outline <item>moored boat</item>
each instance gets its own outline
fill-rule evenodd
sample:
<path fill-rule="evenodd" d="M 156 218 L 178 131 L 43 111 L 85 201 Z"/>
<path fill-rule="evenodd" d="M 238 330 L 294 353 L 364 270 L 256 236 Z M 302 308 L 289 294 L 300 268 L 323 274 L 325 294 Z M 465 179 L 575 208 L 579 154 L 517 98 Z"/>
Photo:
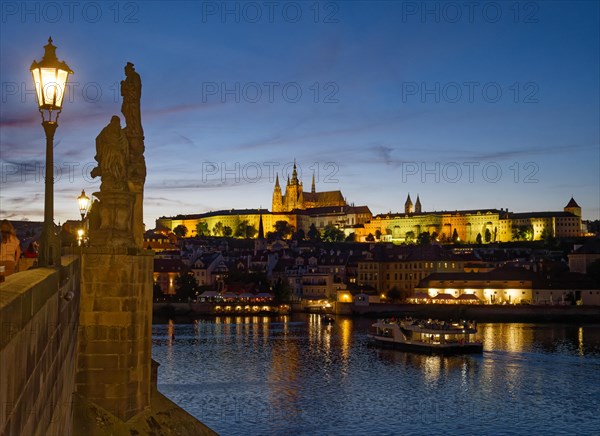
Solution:
<path fill-rule="evenodd" d="M 372 325 L 372 330 L 369 335 L 377 344 L 407 351 L 420 352 L 430 354 L 449 354 L 480 353 L 484 350 L 482 342 L 477 340 L 476 335 L 477 331 L 476 324 L 470 322 L 450 323 L 442 321 L 404 319 L 400 320 L 390 319 L 381 319 Z"/>

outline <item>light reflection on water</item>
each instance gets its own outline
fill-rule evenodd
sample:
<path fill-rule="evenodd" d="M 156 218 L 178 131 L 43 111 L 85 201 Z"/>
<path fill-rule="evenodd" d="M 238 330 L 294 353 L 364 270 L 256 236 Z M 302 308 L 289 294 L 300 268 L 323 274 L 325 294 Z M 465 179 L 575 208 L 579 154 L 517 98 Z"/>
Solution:
<path fill-rule="evenodd" d="M 380 349 L 371 345 L 365 333 L 373 320 L 338 318 L 333 326 L 324 326 L 316 315 L 295 315 L 291 317 L 227 317 L 154 325 L 153 356 L 159 363 L 159 390 L 221 434 L 447 434 L 506 434 L 539 433 L 543 424 L 544 433 L 593 434 L 600 426 L 600 326 L 517 324 L 479 324 L 485 350 L 482 355 L 440 357 Z"/>

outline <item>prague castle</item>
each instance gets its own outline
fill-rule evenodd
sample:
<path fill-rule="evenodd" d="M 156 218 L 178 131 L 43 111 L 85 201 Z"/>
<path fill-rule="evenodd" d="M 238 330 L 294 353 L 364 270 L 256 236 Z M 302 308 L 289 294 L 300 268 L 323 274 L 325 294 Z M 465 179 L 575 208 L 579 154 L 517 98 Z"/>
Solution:
<path fill-rule="evenodd" d="M 303 183 L 297 178 L 297 169 L 294 161 L 292 179 L 287 181 L 285 193 L 282 193 L 277 174 L 273 195 L 272 206 L 272 212 L 290 212 L 294 210 L 303 210 L 316 208 L 337 206 L 342 207 L 347 206 L 346 202 L 343 197 L 341 191 L 316 192 L 314 173 L 312 180 L 311 193 L 303 192 Z"/>
<path fill-rule="evenodd" d="M 348 205 L 340 191 L 316 192 L 314 174 L 310 192 L 303 192 L 303 183 L 298 178 L 295 162 L 292 177 L 288 179 L 283 194 L 277 175 L 273 194 L 271 211 L 255 209 L 235 209 L 198 214 L 159 218 L 156 223 L 157 227 L 164 227 L 172 230 L 179 225 L 184 225 L 188 230 L 188 236 L 195 236 L 197 224 L 204 222 L 211 231 L 219 222 L 221 227 L 227 226 L 233 229 L 242 221 L 257 229 L 262 218 L 265 233 L 274 230 L 276 221 L 286 221 L 296 230 L 302 229 L 306 234 L 313 225 L 321 232 L 327 225 L 332 225 L 344 231 L 347 236 L 353 233 L 355 241 L 381 241 L 399 244 L 412 242 L 422 233 L 427 232 L 440 242 L 460 241 L 466 243 L 481 243 L 508 242 L 515 239 L 538 240 L 548 237 L 577 237 L 583 234 L 581 208 L 572 197 L 562 211 L 516 213 L 503 209 L 487 209 L 444 211 L 424 211 L 418 195 L 414 204 L 409 194 L 404 205 L 404 213 L 390 213 L 373 216 L 368 207 Z"/>
<path fill-rule="evenodd" d="M 431 235 L 435 234 L 441 242 L 456 240 L 468 243 L 508 242 L 515 238 L 515 234 L 519 234 L 521 239 L 534 240 L 543 239 L 546 235 L 552 237 L 574 237 L 582 235 L 581 209 L 572 197 L 562 211 L 515 213 L 502 209 L 487 209 L 423 212 L 421 203 L 418 196 L 414 206 L 408 194 L 403 213 L 377 215 L 367 222 L 359 233 L 366 236 L 380 234 L 382 240 L 396 243 L 409 242 L 423 232 L 427 232 Z"/>

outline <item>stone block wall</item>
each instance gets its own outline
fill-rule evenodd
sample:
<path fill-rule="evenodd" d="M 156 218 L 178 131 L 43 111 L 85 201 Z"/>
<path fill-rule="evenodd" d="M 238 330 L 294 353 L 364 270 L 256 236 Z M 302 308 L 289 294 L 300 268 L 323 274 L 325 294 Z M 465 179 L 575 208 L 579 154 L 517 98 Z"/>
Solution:
<path fill-rule="evenodd" d="M 75 389 L 76 347 L 79 310 L 80 259 L 76 256 L 64 256 L 62 260 L 63 268 L 39 268 L 10 275 L 0 287 L 0 434 L 13 435 L 72 435 L 72 394 Z"/>
<path fill-rule="evenodd" d="M 129 419 L 150 406 L 151 383 L 152 312 L 152 290 L 153 252 L 128 248 L 89 247 L 82 257 L 82 275 L 76 387 L 77 393 L 97 404 L 124 421 Z"/>

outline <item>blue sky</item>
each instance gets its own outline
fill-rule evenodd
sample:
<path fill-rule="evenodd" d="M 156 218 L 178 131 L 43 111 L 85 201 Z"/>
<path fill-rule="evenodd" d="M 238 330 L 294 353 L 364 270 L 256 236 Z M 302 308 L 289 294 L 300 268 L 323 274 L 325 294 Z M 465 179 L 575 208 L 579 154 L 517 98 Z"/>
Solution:
<path fill-rule="evenodd" d="M 47 38 L 51 34 L 59 56 L 75 71 L 55 136 L 56 183 L 55 188 L 55 221 L 78 218 L 76 198 L 83 188 L 88 194 L 98 190 L 99 182 L 87 176 L 94 165 L 95 138 L 113 114 L 121 115 L 117 89 L 127 60 L 133 62 L 143 81 L 142 110 L 148 173 L 145 190 L 145 223 L 152 228 L 157 217 L 222 209 L 270 207 L 275 172 L 284 181 L 295 158 L 307 189 L 315 170 L 318 190 L 341 190 L 348 202 L 369 206 L 373 213 L 401 211 L 408 193 L 420 196 L 424 211 L 487 208 L 505 208 L 517 212 L 563 209 L 572 194 L 582 207 L 585 219 L 600 219 L 600 47 L 599 2 L 466 2 L 344 2 L 80 2 L 72 7 L 60 2 L 2 2 L 0 39 L 2 98 L 0 118 L 1 218 L 42 220 L 44 140 L 29 70 L 31 62 L 42 57 Z"/>

